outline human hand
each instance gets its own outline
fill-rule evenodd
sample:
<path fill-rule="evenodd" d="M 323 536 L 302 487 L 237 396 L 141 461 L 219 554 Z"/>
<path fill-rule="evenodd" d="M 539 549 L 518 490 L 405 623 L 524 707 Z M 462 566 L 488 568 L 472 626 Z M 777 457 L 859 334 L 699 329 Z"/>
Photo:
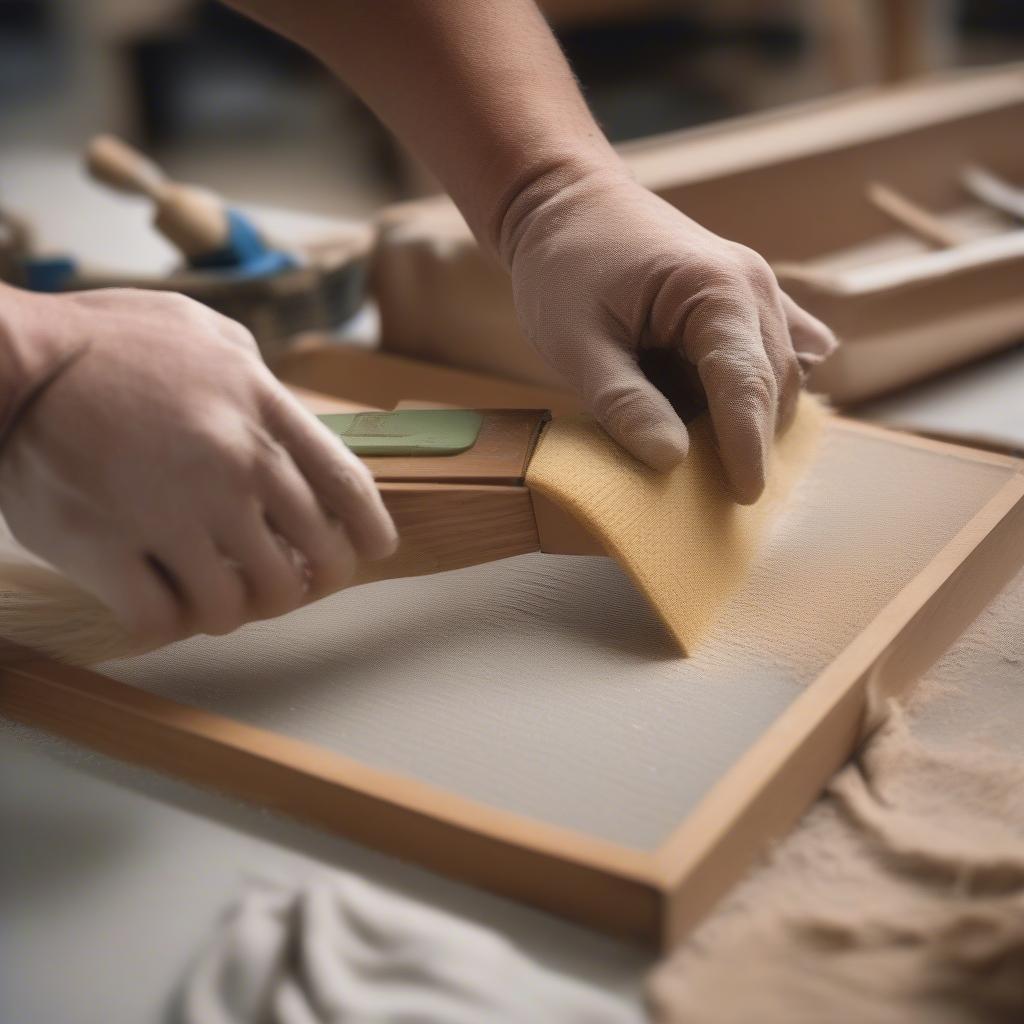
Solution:
<path fill-rule="evenodd" d="M 794 414 L 803 374 L 837 346 L 831 331 L 782 292 L 768 264 L 754 251 L 716 236 L 632 180 L 623 169 L 613 166 L 578 174 L 562 170 L 537 179 L 511 202 L 501 221 L 497 250 L 511 273 L 518 318 L 528 338 L 577 391 L 596 419 L 624 448 L 653 468 L 666 469 L 682 460 L 688 452 L 688 432 L 666 398 L 641 374 L 636 361 L 643 348 L 676 349 L 698 370 L 728 481 L 738 502 L 754 503 L 764 488 L 767 461 L 774 435 L 787 427 Z"/>
<path fill-rule="evenodd" d="M 397 535 L 368 469 L 277 381 L 262 362 L 250 333 L 240 325 L 181 295 L 122 289 L 40 296 L 4 288 L 3 327 L 38 365 L 64 365 L 11 427 L 0 447 L 0 507 L 15 538 L 74 582 L 97 595 L 139 639 L 159 645 L 195 632 L 223 634 L 250 620 L 281 614 L 351 582 L 358 560 L 385 557 L 396 549 Z"/>

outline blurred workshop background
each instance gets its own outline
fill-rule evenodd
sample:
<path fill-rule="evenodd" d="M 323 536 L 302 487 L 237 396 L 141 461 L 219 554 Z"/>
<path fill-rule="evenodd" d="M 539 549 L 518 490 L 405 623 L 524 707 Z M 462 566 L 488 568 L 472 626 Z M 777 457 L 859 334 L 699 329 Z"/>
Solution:
<path fill-rule="evenodd" d="M 0 0 L 0 159 L 22 158 L 14 172 L 25 173 L 24 155 L 43 149 L 79 150 L 94 131 L 115 132 L 142 146 L 176 177 L 205 184 L 238 200 L 334 215 L 360 215 L 393 200 L 431 191 L 432 183 L 352 95 L 309 57 L 212 0 Z M 1003 62 L 1024 54 L 1024 4 L 992 0 L 544 0 L 542 5 L 558 33 L 601 123 L 615 141 L 682 128 L 852 87 L 913 76 L 932 69 Z"/>

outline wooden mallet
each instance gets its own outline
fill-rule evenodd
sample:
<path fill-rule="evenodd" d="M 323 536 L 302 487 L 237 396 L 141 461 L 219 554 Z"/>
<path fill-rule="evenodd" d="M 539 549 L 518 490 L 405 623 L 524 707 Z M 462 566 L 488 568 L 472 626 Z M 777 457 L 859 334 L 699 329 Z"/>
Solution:
<path fill-rule="evenodd" d="M 92 139 L 86 151 L 86 167 L 93 178 L 120 192 L 147 197 L 154 205 L 154 225 L 184 256 L 192 269 L 232 272 L 248 276 L 262 276 L 298 265 L 294 255 L 270 247 L 250 220 L 237 210 L 230 207 L 210 191 L 170 180 L 155 163 L 123 141 L 111 135 L 98 135 Z"/>

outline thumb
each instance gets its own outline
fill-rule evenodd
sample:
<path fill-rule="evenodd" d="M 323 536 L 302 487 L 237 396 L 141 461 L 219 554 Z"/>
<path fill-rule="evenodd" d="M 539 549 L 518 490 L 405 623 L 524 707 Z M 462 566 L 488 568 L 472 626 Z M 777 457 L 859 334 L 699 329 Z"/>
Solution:
<path fill-rule="evenodd" d="M 639 367 L 634 355 L 609 339 L 566 345 L 554 360 L 556 367 L 575 389 L 591 413 L 619 445 L 650 468 L 661 471 L 670 469 L 686 458 L 689 448 L 689 436 L 686 428 L 668 400 L 647 378 Z"/>

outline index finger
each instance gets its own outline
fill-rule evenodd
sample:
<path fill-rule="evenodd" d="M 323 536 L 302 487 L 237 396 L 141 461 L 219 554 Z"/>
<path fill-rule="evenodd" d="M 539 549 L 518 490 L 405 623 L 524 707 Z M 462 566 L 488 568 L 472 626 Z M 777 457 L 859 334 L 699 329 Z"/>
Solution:
<path fill-rule="evenodd" d="M 286 449 L 326 510 L 344 523 L 357 554 L 365 559 L 379 559 L 394 553 L 398 540 L 397 532 L 370 472 L 363 462 L 335 435 L 282 386 L 278 385 L 267 404 L 268 427 Z"/>

